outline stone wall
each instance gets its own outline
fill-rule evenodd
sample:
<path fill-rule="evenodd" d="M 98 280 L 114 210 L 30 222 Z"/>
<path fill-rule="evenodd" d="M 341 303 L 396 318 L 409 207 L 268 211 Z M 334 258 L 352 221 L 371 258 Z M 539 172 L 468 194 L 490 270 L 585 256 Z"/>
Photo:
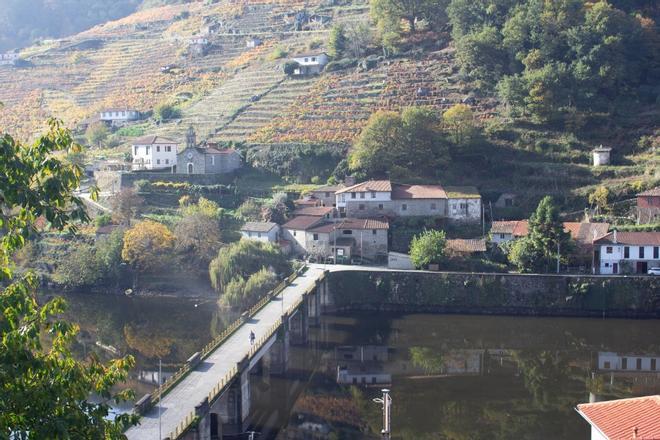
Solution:
<path fill-rule="evenodd" d="M 203 185 L 226 184 L 232 183 L 235 177 L 235 173 L 225 174 L 198 175 L 176 174 L 169 172 L 132 172 L 110 171 L 96 171 L 94 175 L 101 192 L 116 192 L 124 188 L 133 187 L 134 183 L 139 180 L 175 182 L 187 182 L 192 184 Z"/>
<path fill-rule="evenodd" d="M 477 274 L 410 272 L 358 271 L 332 272 L 327 276 L 334 309 L 358 309 L 455 313 L 606 317 L 645 318 L 660 318 L 660 278 L 648 277 L 615 277 L 593 276 L 576 277 L 566 276 L 503 274 Z"/>
<path fill-rule="evenodd" d="M 405 217 L 424 216 L 445 217 L 448 215 L 446 199 L 406 199 L 386 201 L 355 200 L 351 199 L 346 201 L 346 217 L 350 217 L 361 218 L 386 216 L 391 217 Z M 379 209 L 379 205 L 383 205 L 383 209 Z M 432 209 L 432 204 L 435 204 L 435 209 Z M 364 209 L 360 209 L 360 205 L 363 205 Z M 402 210 L 405 204 L 406 209 Z"/>

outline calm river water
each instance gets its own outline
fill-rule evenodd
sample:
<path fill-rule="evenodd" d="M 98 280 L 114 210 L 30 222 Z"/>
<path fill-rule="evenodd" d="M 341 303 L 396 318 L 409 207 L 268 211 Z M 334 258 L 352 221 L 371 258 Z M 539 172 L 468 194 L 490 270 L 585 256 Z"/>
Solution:
<path fill-rule="evenodd" d="M 263 433 L 260 438 L 297 439 L 317 438 L 340 439 L 376 438 L 381 428 L 380 407 L 372 401 L 384 386 L 391 389 L 393 439 L 589 439 L 588 426 L 573 409 L 577 403 L 650 394 L 660 392 L 660 371 L 650 372 L 648 357 L 660 357 L 660 320 L 642 320 L 507 317 L 410 314 L 353 314 L 323 316 L 320 325 L 311 330 L 309 344 L 292 348 L 289 372 L 285 378 L 253 379 L 257 395 L 270 396 L 253 405 L 255 429 Z M 109 358 L 116 352 L 136 356 L 137 365 L 129 383 L 138 397 L 153 389 L 158 379 L 158 358 L 162 359 L 164 375 L 170 374 L 236 317 L 218 309 L 213 299 L 141 298 L 105 295 L 68 295 L 70 317 L 81 325 L 79 354 L 93 350 Z M 616 371 L 626 357 L 627 371 Z"/>

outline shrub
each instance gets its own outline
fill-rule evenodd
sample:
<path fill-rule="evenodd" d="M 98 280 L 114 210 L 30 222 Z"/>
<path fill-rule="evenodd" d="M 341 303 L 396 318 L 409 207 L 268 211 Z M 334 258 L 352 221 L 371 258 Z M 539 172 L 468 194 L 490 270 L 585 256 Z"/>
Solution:
<path fill-rule="evenodd" d="M 283 70 L 286 75 L 293 75 L 295 71 L 299 66 L 299 63 L 298 63 L 294 61 L 287 61 L 284 65 Z"/>
<path fill-rule="evenodd" d="M 251 275 L 246 281 L 243 277 L 237 277 L 231 280 L 224 291 L 221 300 L 224 304 L 234 307 L 240 307 L 243 309 L 247 309 L 256 303 L 270 291 L 277 286 L 278 280 L 275 274 L 265 268 Z"/>
<path fill-rule="evenodd" d="M 288 53 L 283 47 L 279 46 L 278 46 L 269 54 L 268 59 L 272 61 L 286 57 Z"/>
<path fill-rule="evenodd" d="M 162 122 L 163 121 L 180 118 L 181 117 L 181 113 L 179 109 L 173 105 L 168 103 L 159 103 L 154 109 L 154 115 L 155 119 Z"/>
<path fill-rule="evenodd" d="M 95 218 L 95 224 L 98 228 L 99 227 L 105 226 L 111 224 L 112 220 L 112 216 L 109 214 L 103 214 Z"/>
<path fill-rule="evenodd" d="M 431 230 L 427 230 L 413 238 L 410 247 L 410 254 L 411 260 L 415 267 L 419 269 L 426 268 L 430 264 L 438 264 L 442 262 L 444 258 L 446 243 L 446 237 L 444 231 Z"/>
<path fill-rule="evenodd" d="M 352 58 L 345 58 L 340 60 L 331 62 L 326 65 L 325 70 L 330 71 L 337 71 L 357 66 L 357 60 Z"/>

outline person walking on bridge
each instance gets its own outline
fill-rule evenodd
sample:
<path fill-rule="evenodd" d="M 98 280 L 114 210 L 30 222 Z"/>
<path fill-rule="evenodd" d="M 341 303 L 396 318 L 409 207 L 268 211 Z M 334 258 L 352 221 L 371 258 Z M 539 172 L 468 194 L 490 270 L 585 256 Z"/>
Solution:
<path fill-rule="evenodd" d="M 249 339 L 250 341 L 250 345 L 253 345 L 256 337 L 254 332 L 252 331 L 250 331 Z"/>

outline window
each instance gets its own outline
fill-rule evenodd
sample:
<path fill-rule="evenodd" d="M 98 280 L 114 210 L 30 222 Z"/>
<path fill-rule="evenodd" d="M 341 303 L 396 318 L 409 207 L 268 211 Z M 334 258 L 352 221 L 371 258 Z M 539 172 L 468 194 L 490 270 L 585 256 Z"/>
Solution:
<path fill-rule="evenodd" d="M 304 57 L 304 62 L 308 62 L 309 60 L 310 59 L 306 57 L 305 59 Z"/>
<path fill-rule="evenodd" d="M 624 249 L 624 258 L 630 258 L 630 248 L 627 246 L 625 246 Z"/>
<path fill-rule="evenodd" d="M 653 258 L 658 260 L 659 256 L 660 247 L 656 246 L 657 247 L 653 247 Z"/>
<path fill-rule="evenodd" d="M 372 191 L 371 194 L 371 198 L 374 199 L 376 198 L 376 192 Z"/>
<path fill-rule="evenodd" d="M 146 154 L 149 155 L 150 153 L 150 147 L 148 146 L 146 146 L 145 149 Z"/>
<path fill-rule="evenodd" d="M 325 196 L 326 198 L 330 197 L 330 192 L 325 192 Z"/>
<path fill-rule="evenodd" d="M 383 210 L 384 207 L 383 204 L 379 204 L 378 207 L 379 210 Z"/>
<path fill-rule="evenodd" d="M 460 203 L 460 209 L 462 210 L 466 210 L 467 208 L 467 203 Z"/>
<path fill-rule="evenodd" d="M 351 198 L 354 199 L 356 198 L 356 193 L 351 193 Z"/>
<path fill-rule="evenodd" d="M 165 149 L 166 152 L 171 152 L 171 146 L 166 146 Z"/>
<path fill-rule="evenodd" d="M 376 384 L 377 382 L 376 383 L 377 378 L 374 376 L 372 376 L 372 384 Z"/>
<path fill-rule="evenodd" d="M 639 258 L 644 258 L 645 254 L 645 248 L 644 246 L 640 246 L 639 249 Z"/>
<path fill-rule="evenodd" d="M 437 208 L 437 207 L 436 203 L 431 203 L 430 208 L 432 210 L 436 210 Z"/>
<path fill-rule="evenodd" d="M 604 364 L 604 369 L 611 369 L 611 365 L 610 361 L 605 361 Z"/>
<path fill-rule="evenodd" d="M 637 358 L 636 361 L 636 368 L 637 370 L 641 370 L 642 368 L 642 360 L 641 358 Z"/>
<path fill-rule="evenodd" d="M 158 144 L 156 147 L 156 152 L 160 152 L 160 147 Z"/>
<path fill-rule="evenodd" d="M 654 371 L 657 369 L 657 360 L 654 358 L 653 357 L 650 361 L 650 368 L 653 372 Z"/>
<path fill-rule="evenodd" d="M 499 234 L 499 238 L 501 239 L 505 239 L 505 234 Z"/>
<path fill-rule="evenodd" d="M 215 156 L 213 155 L 211 155 L 211 165 L 214 166 L 215 166 Z"/>
<path fill-rule="evenodd" d="M 363 204 L 359 204 L 359 210 L 363 210 L 365 209 L 365 205 Z"/>
<path fill-rule="evenodd" d="M 157 159 L 156 162 L 158 164 L 160 164 L 160 159 Z"/>
<path fill-rule="evenodd" d="M 360 193 L 360 198 L 363 199 L 365 198 L 365 193 L 363 192 Z"/>
<path fill-rule="evenodd" d="M 317 61 L 316 60 L 316 57 L 312 57 L 311 60 L 313 62 Z"/>
<path fill-rule="evenodd" d="M 344 230 L 341 232 L 345 235 L 352 235 L 353 231 L 351 230 Z"/>
<path fill-rule="evenodd" d="M 316 233 L 313 234 L 313 239 L 314 241 L 318 241 L 318 234 Z"/>
<path fill-rule="evenodd" d="M 261 238 L 261 232 L 258 232 L 257 235 L 258 238 Z"/>
<path fill-rule="evenodd" d="M 621 361 L 621 369 L 627 369 L 627 361 L 628 361 L 626 357 L 623 357 Z"/>
<path fill-rule="evenodd" d="M 513 206 L 513 199 L 509 198 L 508 198 L 506 199 L 505 200 L 505 207 L 509 207 Z"/>
<path fill-rule="evenodd" d="M 357 377 L 353 377 L 352 379 L 352 383 L 355 384 L 357 384 Z"/>
<path fill-rule="evenodd" d="M 402 204 L 401 206 L 401 210 L 404 211 L 408 210 L 407 209 L 407 204 Z"/>
<path fill-rule="evenodd" d="M 138 146 L 134 146 L 134 156 L 138 154 Z"/>
<path fill-rule="evenodd" d="M 295 229 L 293 232 L 293 236 L 296 236 L 296 232 Z"/>
<path fill-rule="evenodd" d="M 125 116 L 125 111 L 122 111 L 121 114 L 123 116 Z"/>
<path fill-rule="evenodd" d="M 165 159 L 165 164 L 169 164 L 169 159 Z"/>
<path fill-rule="evenodd" d="M 375 229 L 372 230 L 372 235 L 376 235 L 377 234 L 377 230 Z"/>
<path fill-rule="evenodd" d="M 606 253 L 608 254 L 612 254 L 613 252 L 613 247 L 609 246 L 607 247 L 606 248 Z"/>

